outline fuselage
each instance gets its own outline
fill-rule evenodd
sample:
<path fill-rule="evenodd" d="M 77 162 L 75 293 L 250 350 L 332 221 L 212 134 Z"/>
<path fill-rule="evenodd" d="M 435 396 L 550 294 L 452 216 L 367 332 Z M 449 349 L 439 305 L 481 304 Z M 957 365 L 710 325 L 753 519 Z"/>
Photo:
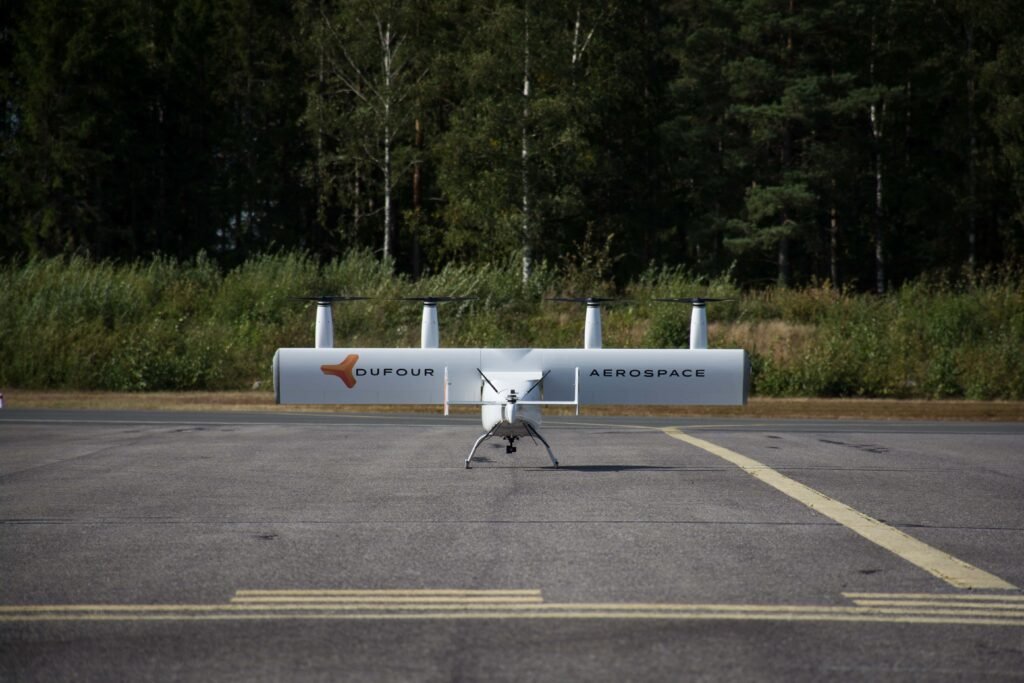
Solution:
<path fill-rule="evenodd" d="M 482 400 L 490 403 L 482 406 L 481 415 L 483 428 L 487 431 L 493 430 L 493 436 L 528 436 L 527 423 L 535 430 L 541 425 L 541 413 L 539 405 L 523 405 L 520 400 L 538 400 L 537 379 L 497 381 L 496 388 L 484 381 L 482 392 Z"/>

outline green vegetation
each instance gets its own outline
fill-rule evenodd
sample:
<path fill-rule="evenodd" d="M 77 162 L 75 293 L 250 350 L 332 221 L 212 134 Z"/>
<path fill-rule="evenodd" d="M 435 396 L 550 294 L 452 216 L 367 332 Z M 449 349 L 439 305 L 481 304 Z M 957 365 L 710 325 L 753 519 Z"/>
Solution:
<path fill-rule="evenodd" d="M 442 304 L 441 335 L 445 346 L 579 346 L 584 314 L 577 305 L 542 302 L 545 296 L 601 292 L 623 297 L 604 313 L 605 345 L 611 347 L 673 347 L 687 344 L 689 307 L 649 302 L 651 298 L 691 295 L 736 297 L 711 308 L 711 346 L 746 348 L 753 356 L 755 394 L 769 396 L 962 397 L 982 399 L 1024 399 L 1024 289 L 1019 272 L 1006 270 L 963 279 L 962 284 L 917 280 L 884 297 L 832 290 L 829 286 L 743 292 L 727 277 L 708 282 L 679 269 L 651 268 L 623 288 L 596 280 L 584 269 L 558 271 L 540 262 L 526 285 L 520 281 L 516 259 L 499 266 L 452 266 L 417 281 L 391 273 L 391 265 L 364 251 L 325 263 L 296 253 L 254 258 L 224 274 L 204 255 L 184 264 L 162 258 L 126 265 L 93 262 L 79 257 L 44 259 L 0 266 L 0 291 L 5 292 L 0 314 L 0 387 L 130 390 L 244 389 L 258 382 L 269 388 L 271 353 L 280 346 L 311 346 L 314 320 L 313 305 L 288 298 L 311 293 L 345 293 L 372 296 L 373 300 L 335 305 L 335 340 L 339 346 L 417 346 L 421 308 L 392 297 L 434 294 L 477 296 L 477 301 Z"/>
<path fill-rule="evenodd" d="M 125 263 L 159 254 L 187 261 L 204 249 L 220 267 L 234 267 L 267 252 L 298 249 L 326 262 L 356 248 L 371 250 L 397 272 L 419 276 L 458 263 L 510 265 L 521 275 L 546 260 L 564 270 L 567 253 L 591 262 L 610 255 L 601 276 L 619 285 L 642 279 L 651 262 L 715 278 L 726 272 L 745 289 L 777 282 L 803 288 L 817 281 L 881 293 L 932 271 L 1020 263 L 1024 250 L 1024 35 L 1019 0 L 559 0 L 546 2 L 517 0 L 13 0 L 0 3 L 0 259 L 82 255 Z"/>

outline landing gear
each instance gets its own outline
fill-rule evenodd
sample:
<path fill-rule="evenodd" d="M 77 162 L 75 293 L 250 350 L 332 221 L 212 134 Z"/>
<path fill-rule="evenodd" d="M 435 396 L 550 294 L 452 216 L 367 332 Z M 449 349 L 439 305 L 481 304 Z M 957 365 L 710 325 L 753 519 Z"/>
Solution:
<path fill-rule="evenodd" d="M 470 463 L 477 449 L 482 442 L 493 435 L 497 428 L 497 424 L 495 427 L 481 435 L 476 441 L 473 446 L 468 457 L 466 458 L 465 465 L 466 469 L 470 469 L 471 467 Z"/>
<path fill-rule="evenodd" d="M 559 464 L 553 453 L 549 444 L 533 426 L 528 423 L 524 423 L 527 433 L 532 437 L 540 441 L 545 447 L 550 460 L 555 468 L 558 468 Z M 494 428 L 483 434 L 477 439 L 465 461 L 465 468 L 470 470 L 472 458 L 482 442 L 493 436 L 499 425 L 496 425 Z M 507 436 L 501 437 L 507 440 L 506 451 L 507 454 L 515 453 L 517 449 L 514 443 L 521 437 L 517 436 Z"/>
<path fill-rule="evenodd" d="M 525 425 L 528 432 L 534 437 L 540 440 L 544 445 L 551 461 L 554 467 L 558 468 L 559 464 L 552 451 L 549 444 L 533 426 L 527 423 Z"/>

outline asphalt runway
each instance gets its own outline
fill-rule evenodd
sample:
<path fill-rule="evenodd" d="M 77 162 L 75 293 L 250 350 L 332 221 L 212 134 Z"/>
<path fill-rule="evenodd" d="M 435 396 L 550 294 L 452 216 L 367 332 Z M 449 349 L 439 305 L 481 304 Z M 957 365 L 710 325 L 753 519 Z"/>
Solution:
<path fill-rule="evenodd" d="M 469 471 L 462 464 L 480 428 L 469 416 L 264 413 L 173 413 L 1 410 L 0 420 L 0 681 L 280 680 L 455 681 L 513 680 L 1024 680 L 1024 424 L 904 422 L 700 420 L 588 417 L 547 419 L 542 430 L 563 466 L 552 469 L 542 447 L 526 442 L 511 456 L 498 441 L 485 442 Z"/>

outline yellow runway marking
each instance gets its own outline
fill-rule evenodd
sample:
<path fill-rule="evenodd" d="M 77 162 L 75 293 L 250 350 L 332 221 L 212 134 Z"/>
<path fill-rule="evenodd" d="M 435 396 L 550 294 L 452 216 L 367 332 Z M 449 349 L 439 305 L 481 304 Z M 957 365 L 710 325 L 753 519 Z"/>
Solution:
<path fill-rule="evenodd" d="M 804 485 L 753 459 L 710 442 L 686 434 L 673 426 L 661 429 L 667 435 L 701 449 L 733 464 L 752 476 L 909 562 L 958 588 L 978 589 L 1015 590 L 1015 586 L 996 576 L 924 543 L 899 530 Z"/>
<path fill-rule="evenodd" d="M 740 620 L 804 622 L 810 621 L 939 624 L 959 624 L 1024 627 L 1024 602 L 999 596 L 959 596 L 911 594 L 844 594 L 855 606 L 649 603 L 544 603 L 539 591 L 416 591 L 302 590 L 262 591 L 238 591 L 231 602 L 223 604 L 144 604 L 12 605 L 0 606 L 0 622 L 113 621 L 293 620 L 303 619 L 366 620 L 495 620 L 556 619 L 673 620 Z M 494 594 L 523 594 L 535 600 L 531 603 L 507 603 L 435 602 L 431 597 Z M 269 595 L 283 598 L 294 593 L 295 602 L 235 602 L 239 597 Z M 329 599 L 316 601 L 316 595 L 365 595 L 367 601 L 341 602 Z M 406 597 L 399 601 L 388 600 L 397 593 Z M 968 597 L 975 600 L 955 600 Z"/>
<path fill-rule="evenodd" d="M 411 597 L 389 597 L 385 596 L 371 597 L 316 597 L 286 596 L 268 596 L 264 597 L 236 597 L 231 599 L 232 603 L 241 604 L 266 604 L 281 603 L 300 604 L 304 603 L 327 604 L 463 604 L 534 604 L 542 602 L 539 597 L 457 597 L 435 596 Z"/>
<path fill-rule="evenodd" d="M 507 613 L 399 614 L 334 614 L 330 613 L 270 615 L 253 614 L 165 615 L 149 615 L 129 617 L 112 615 L 85 615 L 73 618 L 74 621 L 92 622 L 129 621 L 210 621 L 317 620 L 404 621 L 503 620 L 632 620 L 690 621 L 703 620 L 871 623 L 986 626 L 1024 626 L 1024 621 L 1012 619 L 988 619 L 947 617 L 848 615 L 809 615 L 793 614 L 785 616 L 754 614 L 739 615 L 712 613 L 697 614 L 580 612 L 576 613 L 535 613 L 531 614 Z M 1 618 L 0 622 L 12 623 L 27 622 L 59 622 L 72 620 L 65 616 L 40 615 L 28 617 L 13 616 Z"/>
<path fill-rule="evenodd" d="M 380 605 L 397 604 L 425 605 L 430 604 L 459 604 L 468 605 L 491 604 L 536 604 L 542 601 L 540 590 L 473 590 L 451 589 L 321 589 L 317 590 L 239 590 L 231 600 L 232 603 L 261 604 L 285 603 L 290 604 L 370 604 Z"/>
<path fill-rule="evenodd" d="M 884 593 L 867 593 L 843 592 L 844 597 L 856 601 L 862 600 L 883 599 L 960 601 L 996 601 L 1004 603 L 1024 603 L 1024 595 L 967 594 L 935 594 L 913 593 L 898 593 L 894 594 Z"/>
<path fill-rule="evenodd" d="M 1024 614 L 1024 596 L 973 595 L 927 594 L 886 594 L 844 593 L 845 597 L 852 600 L 857 606 L 884 609 L 896 608 L 922 610 L 945 610 L 954 609 L 978 613 L 983 612 L 996 613 L 1005 610 L 1004 614 L 1015 613 Z"/>
<path fill-rule="evenodd" d="M 1024 612 L 1011 613 L 958 610 L 885 610 L 851 607 L 768 606 L 748 605 L 671 605 L 552 604 L 543 608 L 521 609 L 499 608 L 493 609 L 465 608 L 443 611 L 434 609 L 386 611 L 378 610 L 347 611 L 326 607 L 314 610 L 291 609 L 282 611 L 224 609 L 224 605 L 191 606 L 203 609 L 185 610 L 152 609 L 159 606 L 138 605 L 129 610 L 100 609 L 88 611 L 62 610 L 59 605 L 36 611 L 22 610 L 0 613 L 0 622 L 65 621 L 247 620 L 316 619 L 357 620 L 424 619 L 439 620 L 464 619 L 497 620 L 525 619 L 706 620 L 838 621 L 853 622 L 1000 625 L 1024 627 Z"/>
<path fill-rule="evenodd" d="M 291 589 L 269 590 L 242 589 L 235 592 L 236 597 L 251 596 L 322 596 L 326 597 L 341 596 L 491 596 L 525 596 L 540 597 L 542 592 L 538 589 L 511 589 L 507 590 L 499 589 L 495 590 L 473 589 Z"/>

